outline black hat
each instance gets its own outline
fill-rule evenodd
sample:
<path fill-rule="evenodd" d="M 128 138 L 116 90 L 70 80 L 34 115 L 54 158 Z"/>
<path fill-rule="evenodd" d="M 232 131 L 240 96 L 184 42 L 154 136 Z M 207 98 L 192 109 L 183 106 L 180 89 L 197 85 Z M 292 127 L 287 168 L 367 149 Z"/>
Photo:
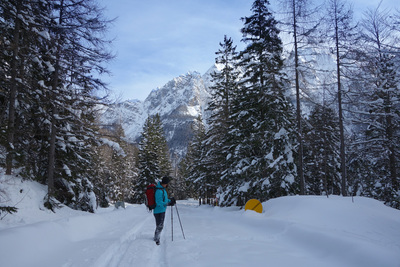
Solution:
<path fill-rule="evenodd" d="M 161 184 L 168 184 L 170 182 L 170 178 L 168 176 L 164 176 L 162 179 Z"/>

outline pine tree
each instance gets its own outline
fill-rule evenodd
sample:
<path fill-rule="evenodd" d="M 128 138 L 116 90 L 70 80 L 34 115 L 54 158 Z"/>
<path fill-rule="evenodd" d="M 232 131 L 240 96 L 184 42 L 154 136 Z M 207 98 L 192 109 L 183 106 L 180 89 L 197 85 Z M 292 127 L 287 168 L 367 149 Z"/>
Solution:
<path fill-rule="evenodd" d="M 96 104 L 91 94 L 94 89 L 99 89 L 105 85 L 90 74 L 94 71 L 105 71 L 101 63 L 111 58 L 109 54 L 104 48 L 105 42 L 101 35 L 106 28 L 106 21 L 102 19 L 100 10 L 93 1 L 78 2 L 66 0 L 52 1 L 53 12 L 50 32 L 53 42 L 52 46 L 54 54 L 49 58 L 54 70 L 51 74 L 49 86 L 50 91 L 47 96 L 49 107 L 50 134 L 49 149 L 49 159 L 47 175 L 47 181 L 49 189 L 49 197 L 54 194 L 55 179 L 57 174 L 56 158 L 60 150 L 57 144 L 64 134 L 71 134 L 77 139 L 82 141 L 81 145 L 90 139 L 90 130 L 86 126 L 84 121 L 95 115 L 89 113 L 87 114 L 81 112 L 90 112 Z M 78 142 L 70 142 L 71 139 L 63 138 L 62 142 L 69 148 L 68 154 L 74 157 L 70 159 L 79 161 L 79 157 L 90 161 L 90 154 L 80 155 L 81 148 L 77 147 Z M 74 163 L 66 163 L 62 165 L 69 165 L 70 169 L 74 168 L 77 178 L 83 173 L 82 169 Z M 77 191 L 86 190 L 84 186 Z"/>
<path fill-rule="evenodd" d="M 194 189 L 193 184 L 188 178 L 190 174 L 191 167 L 194 161 L 192 157 L 191 158 L 192 152 L 190 149 L 191 147 L 191 142 L 189 142 L 187 151 L 186 155 L 182 158 L 177 167 L 178 168 L 177 172 L 177 176 L 176 179 L 180 181 L 179 182 L 180 186 L 178 186 L 176 191 L 177 195 L 176 194 L 177 199 L 185 199 L 191 197 L 193 198 L 196 197 L 196 193 Z"/>
<path fill-rule="evenodd" d="M 339 195 L 340 193 L 341 183 L 339 174 L 340 166 L 340 160 L 337 156 L 337 151 L 339 151 L 338 120 L 334 110 L 323 105 L 317 105 L 312 109 L 304 129 L 305 137 L 304 153 L 306 165 L 305 166 L 305 177 L 308 194 L 319 195 L 325 194 L 326 195 L 332 194 Z"/>
<path fill-rule="evenodd" d="M 132 144 L 130 144 L 124 140 L 125 135 L 122 126 L 117 124 L 115 124 L 101 130 L 100 146 L 95 148 L 97 157 L 96 166 L 97 171 L 96 176 L 93 182 L 97 199 L 102 207 L 107 207 L 109 201 L 124 201 L 131 202 L 133 195 L 133 187 L 137 179 L 137 169 L 136 165 L 137 151 L 136 147 Z"/>
<path fill-rule="evenodd" d="M 44 26 L 48 9 L 44 3 L 28 1 L 15 0 L 13 1 L 2 1 L 0 4 L 0 31 L 2 35 L 0 58 L 0 79 L 2 86 L 0 93 L 2 100 L 0 103 L 2 112 L 0 113 L 3 117 L 1 121 L 1 142 L 7 150 L 6 157 L 6 173 L 11 174 L 15 164 L 20 160 L 16 156 L 23 154 L 27 145 L 20 142 L 28 137 L 26 123 L 32 116 L 29 109 L 32 100 L 38 94 L 34 92 L 41 78 L 36 71 L 38 70 L 37 65 L 42 63 L 41 56 L 41 45 L 48 43 L 46 36 L 48 29 Z"/>
<path fill-rule="evenodd" d="M 286 97 L 285 90 L 286 83 L 282 71 L 283 62 L 281 57 L 282 49 L 282 43 L 280 39 L 276 21 L 267 7 L 270 2 L 263 0 L 258 0 L 253 3 L 252 10 L 253 16 L 243 18 L 244 25 L 242 29 L 243 41 L 248 45 L 239 55 L 239 64 L 243 72 L 243 78 L 233 103 L 231 120 L 232 124 L 227 137 L 231 145 L 227 158 L 229 166 L 229 171 L 222 179 L 222 184 L 221 200 L 223 205 L 242 204 L 245 199 L 257 198 L 263 201 L 270 198 L 285 195 L 291 191 L 294 180 L 295 169 L 292 155 L 294 131 L 293 118 L 293 109 Z"/>
<path fill-rule="evenodd" d="M 216 59 L 216 65 L 221 69 L 211 75 L 213 80 L 214 84 L 211 88 L 212 99 L 210 101 L 209 108 L 213 113 L 209 122 L 210 126 L 216 130 L 220 130 L 225 131 L 221 134 L 224 135 L 229 127 L 229 120 L 231 112 L 230 110 L 232 105 L 231 103 L 238 86 L 238 78 L 239 74 L 235 67 L 237 57 L 236 46 L 233 46 L 233 42 L 232 39 L 225 36 L 223 41 L 220 45 L 221 49 L 215 53 L 219 56 Z"/>
<path fill-rule="evenodd" d="M 208 195 L 214 195 L 221 176 L 226 168 L 226 158 L 229 145 L 226 140 L 230 124 L 232 104 L 233 99 L 238 87 L 238 78 L 239 74 L 235 67 L 237 57 L 236 46 L 233 46 L 233 40 L 225 36 L 224 41 L 220 44 L 221 48 L 217 53 L 216 66 L 220 69 L 211 75 L 214 83 L 211 89 L 211 99 L 209 103 L 208 110 L 211 114 L 207 123 L 208 127 L 203 145 L 203 147 L 207 152 L 203 159 L 203 167 L 207 169 L 206 173 L 205 183 L 209 186 L 209 191 L 213 191 Z"/>
<path fill-rule="evenodd" d="M 186 174 L 189 191 L 193 194 L 192 196 L 197 198 L 202 199 L 206 198 L 207 184 L 207 177 L 209 169 L 206 166 L 207 159 L 206 157 L 207 151 L 205 146 L 206 133 L 204 124 L 200 115 L 193 124 L 193 130 L 194 136 L 188 147 L 188 151 L 184 161 L 185 163 L 181 168 L 181 172 Z"/>
<path fill-rule="evenodd" d="M 140 143 L 139 144 L 138 162 L 139 176 L 137 182 L 134 187 L 134 192 L 133 201 L 137 203 L 142 203 L 145 190 L 147 185 L 155 182 L 165 176 L 171 175 L 172 170 L 168 147 L 164 134 L 161 121 L 159 114 L 148 117 L 144 125 Z"/>
<path fill-rule="evenodd" d="M 12 86 L 5 88 L 4 108 L 8 132 L 2 132 L 2 142 L 8 149 L 6 164 L 8 174 L 15 165 L 22 166 L 22 174 L 28 178 L 34 178 L 48 185 L 48 194 L 46 205 L 53 209 L 53 196 L 59 201 L 74 208 L 92 211 L 95 206 L 92 181 L 94 175 L 93 162 L 94 153 L 91 148 L 96 142 L 96 128 L 94 124 L 96 102 L 92 91 L 104 88 L 104 83 L 93 75 L 96 71 L 101 73 L 106 71 L 102 64 L 110 58 L 101 35 L 106 28 L 107 22 L 101 16 L 101 11 L 92 0 L 78 2 L 69 0 L 51 1 L 16 1 L 2 1 L 0 5 L 1 16 L 0 23 L 1 31 L 6 33 L 8 39 L 1 43 L 5 49 L 1 55 L 1 68 L 5 73 L 0 77 L 4 83 Z"/>

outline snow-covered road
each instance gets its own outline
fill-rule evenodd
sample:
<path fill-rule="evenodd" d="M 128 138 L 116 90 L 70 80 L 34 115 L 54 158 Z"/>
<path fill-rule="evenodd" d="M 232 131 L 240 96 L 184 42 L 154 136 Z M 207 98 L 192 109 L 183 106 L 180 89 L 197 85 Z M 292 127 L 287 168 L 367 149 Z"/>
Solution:
<path fill-rule="evenodd" d="M 174 238 L 172 242 L 171 215 L 171 208 L 168 208 L 160 247 L 152 241 L 155 225 L 154 218 L 143 205 L 128 205 L 126 209 L 107 208 L 98 210 L 95 214 L 73 211 L 66 208 L 59 210 L 57 218 L 40 220 L 34 223 L 17 222 L 12 228 L 0 224 L 0 267 L 112 267 L 151 266 L 187 267 L 224 266 L 326 266 L 372 266 L 400 267 L 400 211 L 391 209 L 376 201 L 358 197 L 353 204 L 351 198 L 333 197 L 285 197 L 262 203 L 266 212 L 259 214 L 252 211 L 244 211 L 237 208 L 223 208 L 207 206 L 198 206 L 197 201 L 178 201 L 178 208 L 186 239 L 183 238 L 175 206 L 173 210 L 174 228 Z"/>

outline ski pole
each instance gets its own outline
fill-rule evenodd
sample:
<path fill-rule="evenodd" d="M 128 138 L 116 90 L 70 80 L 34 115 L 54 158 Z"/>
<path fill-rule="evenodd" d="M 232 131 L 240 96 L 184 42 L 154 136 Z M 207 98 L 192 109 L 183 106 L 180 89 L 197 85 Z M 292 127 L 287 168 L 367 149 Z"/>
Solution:
<path fill-rule="evenodd" d="M 183 236 L 184 240 L 185 238 L 184 232 L 180 218 L 180 217 L 176 203 L 175 205 L 176 209 L 179 221 Z"/>
<path fill-rule="evenodd" d="M 171 205 L 171 226 L 172 238 L 172 242 L 173 240 L 173 209 Z"/>

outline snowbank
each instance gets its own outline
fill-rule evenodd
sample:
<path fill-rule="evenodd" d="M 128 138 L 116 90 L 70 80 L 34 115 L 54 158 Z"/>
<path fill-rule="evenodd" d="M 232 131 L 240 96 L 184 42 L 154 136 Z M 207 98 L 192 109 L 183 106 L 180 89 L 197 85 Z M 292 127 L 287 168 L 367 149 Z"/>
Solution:
<path fill-rule="evenodd" d="M 264 214 L 241 210 L 235 207 L 223 208 L 197 205 L 197 201 L 178 201 L 178 208 L 186 240 L 183 238 L 175 206 L 173 209 L 173 240 L 172 242 L 171 208 L 168 208 L 160 246 L 156 246 L 152 239 L 154 232 L 154 218 L 143 205 L 128 205 L 126 209 L 100 209 L 94 214 L 77 211 L 64 207 L 53 213 L 43 208 L 42 201 L 47 188 L 34 182 L 26 181 L 13 177 L 0 176 L 0 189 L 6 190 L 7 198 L 0 201 L 2 205 L 15 205 L 19 209 L 17 214 L 4 216 L 0 223 L 0 265 L 6 267 L 64 267 L 91 266 L 95 267 L 154 266 L 194 267 L 215 266 L 336 266 L 374 266 L 396 267 L 400 266 L 400 211 L 390 208 L 375 200 L 364 198 L 349 198 L 341 197 L 299 196 L 278 198 L 263 203 Z"/>

